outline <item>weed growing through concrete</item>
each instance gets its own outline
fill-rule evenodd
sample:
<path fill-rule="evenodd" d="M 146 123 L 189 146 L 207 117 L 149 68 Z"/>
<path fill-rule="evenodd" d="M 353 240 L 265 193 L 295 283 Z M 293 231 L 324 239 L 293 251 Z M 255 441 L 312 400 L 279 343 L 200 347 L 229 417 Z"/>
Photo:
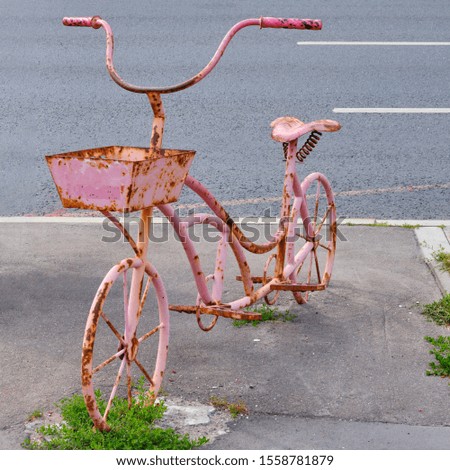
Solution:
<path fill-rule="evenodd" d="M 249 323 L 256 327 L 262 321 L 281 321 L 285 322 L 294 320 L 297 316 L 295 314 L 291 314 L 288 310 L 281 312 L 275 307 L 271 307 L 265 304 L 262 304 L 257 306 L 249 307 L 245 310 L 252 312 L 261 313 L 261 320 L 234 320 L 233 325 L 237 327 L 241 327 Z"/>
<path fill-rule="evenodd" d="M 427 370 L 425 374 L 429 375 L 445 377 L 450 377 L 450 337 L 439 336 L 438 338 L 433 338 L 428 336 L 424 338 L 428 342 L 435 348 L 430 350 L 430 354 L 433 354 L 435 356 L 436 362 L 430 362 L 429 365 L 431 369 Z"/>
<path fill-rule="evenodd" d="M 34 410 L 28 417 L 28 421 L 33 421 L 37 419 L 42 417 L 43 415 L 42 411 L 38 410 Z"/>
<path fill-rule="evenodd" d="M 388 227 L 390 226 L 389 223 L 385 222 L 381 222 L 365 223 L 359 223 L 345 222 L 344 225 L 351 227 L 358 226 L 377 227 Z"/>
<path fill-rule="evenodd" d="M 422 227 L 419 225 L 421 224 L 408 224 L 406 223 L 401 226 L 403 228 L 410 229 L 414 229 Z"/>
<path fill-rule="evenodd" d="M 422 313 L 426 316 L 429 321 L 433 321 L 439 325 L 450 326 L 450 294 L 446 294 L 443 298 L 438 301 L 425 305 Z"/>
<path fill-rule="evenodd" d="M 248 413 L 248 409 L 246 405 L 242 402 L 237 402 L 239 403 L 231 403 L 228 408 L 229 411 L 233 419 L 235 419 L 240 415 L 247 415 Z"/>
<path fill-rule="evenodd" d="M 210 402 L 216 409 L 224 409 L 229 411 L 233 419 L 236 419 L 239 415 L 248 415 L 248 409 L 246 405 L 241 401 L 234 403 L 230 403 L 224 398 L 219 397 L 215 396 L 210 397 Z"/>
<path fill-rule="evenodd" d="M 390 227 L 389 223 L 387 222 L 377 222 L 373 223 L 370 223 L 365 226 L 372 227 Z"/>
<path fill-rule="evenodd" d="M 446 272 L 450 274 L 450 253 L 445 251 L 443 248 L 442 248 L 434 252 L 433 253 L 433 257 L 438 263 L 441 270 Z"/>
<path fill-rule="evenodd" d="M 372 223 L 365 223 L 357 224 L 349 222 L 348 223 L 344 223 L 344 225 L 351 226 L 356 226 L 361 225 L 359 226 L 378 227 L 394 227 L 398 226 L 402 228 L 411 229 L 415 229 L 421 227 L 421 225 L 419 224 L 410 224 L 406 223 L 401 225 L 392 225 L 388 223 L 390 222 L 376 222 L 376 221 Z"/>
<path fill-rule="evenodd" d="M 148 394 L 141 388 L 137 395 L 133 400 L 132 406 L 129 408 L 127 399 L 118 397 L 114 399 L 108 418 L 108 423 L 112 430 L 108 432 L 101 432 L 95 429 L 89 416 L 82 395 L 77 395 L 61 400 L 59 406 L 63 420 L 61 424 L 44 426 L 37 430 L 43 439 L 31 442 L 29 438 L 22 444 L 26 449 L 91 450 L 186 450 L 195 448 L 204 444 L 209 440 L 204 437 L 197 440 L 191 440 L 188 434 L 183 435 L 177 434 L 172 428 L 164 429 L 156 427 L 156 422 L 161 419 L 166 409 L 163 403 L 148 406 Z M 96 393 L 100 411 L 103 415 L 107 402 L 103 398 L 98 390 Z"/>

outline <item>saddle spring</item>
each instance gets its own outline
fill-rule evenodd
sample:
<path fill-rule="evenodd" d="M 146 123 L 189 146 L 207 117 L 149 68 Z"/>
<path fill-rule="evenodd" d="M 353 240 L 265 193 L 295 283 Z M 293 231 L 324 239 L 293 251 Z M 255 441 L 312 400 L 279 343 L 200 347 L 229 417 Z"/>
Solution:
<path fill-rule="evenodd" d="M 297 160 L 301 163 L 304 161 L 307 156 L 311 153 L 318 143 L 322 135 L 322 133 L 318 131 L 312 131 L 311 133 L 301 148 L 297 151 L 296 156 Z M 287 156 L 288 147 L 289 143 L 284 141 L 283 146 L 284 160 L 286 160 Z"/>

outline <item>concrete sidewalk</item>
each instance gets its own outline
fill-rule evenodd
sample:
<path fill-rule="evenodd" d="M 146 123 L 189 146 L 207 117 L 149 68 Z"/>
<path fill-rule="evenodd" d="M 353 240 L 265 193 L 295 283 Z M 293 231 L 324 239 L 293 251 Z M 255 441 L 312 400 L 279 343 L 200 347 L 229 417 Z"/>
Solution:
<path fill-rule="evenodd" d="M 226 397 L 230 402 L 243 400 L 249 408 L 249 416 L 230 423 L 230 432 L 217 438 L 209 449 L 450 449 L 450 391 L 447 379 L 426 376 L 425 371 L 431 358 L 424 336 L 449 335 L 448 330 L 428 322 L 421 314 L 421 305 L 439 299 L 448 281 L 447 274 L 436 272 L 438 283 L 426 263 L 418 240 L 436 248 L 448 241 L 449 231 L 429 223 L 427 229 L 375 226 L 339 226 L 344 241 L 338 241 L 334 272 L 329 289 L 315 294 L 307 305 L 298 306 L 286 292 L 280 297 L 280 308 L 288 308 L 297 315 L 293 322 L 262 323 L 257 327 L 234 328 L 230 320 L 221 319 L 210 333 L 200 331 L 191 315 L 172 313 L 170 348 L 164 388 L 170 396 L 207 404 L 212 394 Z M 1 219 L 0 228 L 0 309 L 2 370 L 0 386 L 0 449 L 18 449 L 24 438 L 24 426 L 28 415 L 36 409 L 47 410 L 61 398 L 80 390 L 79 375 L 81 345 L 87 313 L 98 285 L 109 268 L 119 260 L 133 254 L 123 242 L 107 243 L 100 241 L 105 232 L 100 222 L 85 220 L 47 221 L 37 222 Z M 172 239 L 153 248 L 150 257 L 163 279 L 171 303 L 194 303 L 195 297 L 190 270 L 181 246 Z M 208 271 L 206 260 L 215 257 L 215 244 L 198 243 L 198 249 Z M 255 275 L 260 275 L 266 257 L 248 256 Z M 241 297 L 239 283 L 232 283 L 225 294 L 225 300 Z M 232 279 L 237 266 L 230 262 L 228 279 Z"/>

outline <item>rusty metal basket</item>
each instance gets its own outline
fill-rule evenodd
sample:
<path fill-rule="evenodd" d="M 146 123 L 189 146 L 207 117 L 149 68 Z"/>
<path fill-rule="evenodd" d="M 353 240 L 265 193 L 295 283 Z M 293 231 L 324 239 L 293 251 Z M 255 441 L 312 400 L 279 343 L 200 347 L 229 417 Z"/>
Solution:
<path fill-rule="evenodd" d="M 130 212 L 153 206 L 174 202 L 178 199 L 196 151 L 185 150 L 163 149 L 155 150 L 147 148 L 111 146 L 46 156 L 46 159 L 61 200 L 64 207 L 97 210 L 120 211 Z"/>

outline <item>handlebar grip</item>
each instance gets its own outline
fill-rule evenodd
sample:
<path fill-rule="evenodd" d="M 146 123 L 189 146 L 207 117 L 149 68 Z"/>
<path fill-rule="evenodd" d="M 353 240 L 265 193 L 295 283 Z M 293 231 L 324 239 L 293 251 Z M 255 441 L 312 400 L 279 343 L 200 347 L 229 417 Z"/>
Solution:
<path fill-rule="evenodd" d="M 100 28 L 101 26 L 98 22 L 101 18 L 98 16 L 95 16 L 91 17 L 64 17 L 62 21 L 62 23 L 66 26 L 89 27 L 96 29 Z"/>
<path fill-rule="evenodd" d="M 290 29 L 313 30 L 322 30 L 322 21 L 317 19 L 308 19 L 286 18 L 262 17 L 260 19 L 260 28 L 279 28 Z"/>

